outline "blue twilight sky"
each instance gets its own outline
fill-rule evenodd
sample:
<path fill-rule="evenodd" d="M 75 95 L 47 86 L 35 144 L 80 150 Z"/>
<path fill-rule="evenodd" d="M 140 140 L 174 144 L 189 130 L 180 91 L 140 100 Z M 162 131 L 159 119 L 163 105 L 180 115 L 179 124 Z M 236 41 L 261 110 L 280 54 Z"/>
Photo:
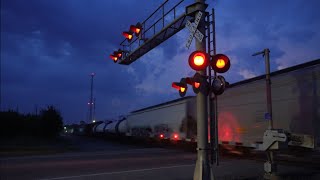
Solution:
<path fill-rule="evenodd" d="M 164 0 L 1 0 L 1 110 L 12 109 L 17 109 L 21 112 L 35 112 L 36 107 L 43 108 L 49 105 L 54 105 L 59 109 L 66 123 L 77 123 L 81 120 L 86 120 L 88 109 L 87 103 L 90 95 L 90 73 L 95 71 L 94 84 L 94 96 L 96 100 L 96 120 L 102 120 L 112 118 L 128 113 L 133 110 L 179 98 L 178 94 L 171 86 L 171 81 L 179 81 L 181 77 L 194 74 L 187 62 L 188 55 L 195 49 L 193 44 L 188 51 L 184 46 L 189 33 L 186 28 L 129 66 L 114 64 L 108 55 L 120 47 L 119 44 L 123 39 L 121 32 L 127 30 L 130 25 L 146 19 Z M 273 71 L 320 58 L 320 0 L 207 0 L 209 11 L 215 6 L 216 16 L 217 52 L 227 54 L 231 59 L 232 65 L 229 71 L 225 76 L 231 83 L 257 76 L 264 73 L 264 63 L 262 57 L 254 57 L 250 55 L 267 47 L 271 50 L 271 70 Z M 189 4 L 194 2 L 186 0 L 183 4 Z M 178 1 L 169 0 L 172 5 Z"/>

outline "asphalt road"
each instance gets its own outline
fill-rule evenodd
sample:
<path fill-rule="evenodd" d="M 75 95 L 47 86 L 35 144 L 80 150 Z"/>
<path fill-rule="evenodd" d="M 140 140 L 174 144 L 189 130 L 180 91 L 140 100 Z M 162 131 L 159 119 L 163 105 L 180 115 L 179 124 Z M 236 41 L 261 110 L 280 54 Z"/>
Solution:
<path fill-rule="evenodd" d="M 105 180 L 105 175 L 109 176 L 121 176 L 125 177 L 132 172 L 140 172 L 152 170 L 167 169 L 170 167 L 179 167 L 192 166 L 195 161 L 195 154 L 190 152 L 183 152 L 179 150 L 156 148 L 147 148 L 142 146 L 128 145 L 105 141 L 105 140 L 81 137 L 67 137 L 70 142 L 77 148 L 77 152 L 49 155 L 18 157 L 5 157 L 0 159 L 0 179 L 27 179 L 71 179 L 67 177 L 72 177 L 78 179 L 92 177 L 99 178 L 102 174 Z M 113 179 L 112 177 L 106 179 Z"/>
<path fill-rule="evenodd" d="M 68 137 L 72 143 L 77 146 L 78 151 L 76 152 L 52 155 L 31 156 L 23 157 L 9 157 L 0 159 L 0 180 L 7 180 L 50 179 L 73 179 L 77 180 L 82 179 L 92 179 L 129 180 L 158 179 L 189 180 L 193 179 L 194 166 L 197 154 L 176 149 L 148 148 L 141 146 L 118 144 L 97 139 L 73 137 Z M 214 167 L 215 176 L 225 179 L 255 179 L 263 174 L 263 162 L 240 159 L 223 158 L 219 167 Z M 283 173 L 291 174 L 300 172 L 309 174 L 303 175 L 308 179 L 315 179 L 319 178 L 316 171 L 301 167 L 286 167 L 284 166 L 279 168 L 283 170 Z"/>

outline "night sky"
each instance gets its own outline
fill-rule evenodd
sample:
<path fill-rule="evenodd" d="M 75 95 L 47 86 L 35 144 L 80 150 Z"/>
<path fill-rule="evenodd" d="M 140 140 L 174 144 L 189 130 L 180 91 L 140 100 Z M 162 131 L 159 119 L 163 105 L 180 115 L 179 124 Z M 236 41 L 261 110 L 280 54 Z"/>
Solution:
<path fill-rule="evenodd" d="M 146 19 L 163 1 L 151 0 L 1 0 L 1 110 L 13 109 L 23 113 L 34 112 L 49 105 L 54 105 L 61 113 L 66 124 L 75 123 L 87 119 L 90 93 L 90 73 L 95 72 L 93 93 L 96 100 L 96 120 L 113 119 L 126 114 L 133 110 L 179 98 L 178 93 L 171 86 L 172 81 L 179 81 L 181 77 L 190 76 L 195 72 L 189 67 L 187 60 L 190 53 L 195 50 L 194 42 L 189 50 L 184 47 L 189 33 L 186 28 L 130 65 L 126 66 L 113 63 L 109 55 L 120 47 L 119 43 L 123 40 L 122 31 L 127 31 L 130 25 Z M 207 0 L 209 12 L 215 6 L 216 16 L 217 52 L 227 54 L 231 59 L 231 68 L 225 75 L 226 79 L 232 83 L 264 74 L 264 62 L 262 56 L 252 57 L 251 55 L 268 47 L 271 51 L 271 70 L 274 71 L 320 58 L 320 0 L 314 0 Z M 194 1 L 185 1 L 186 6 Z M 191 90 L 186 95 L 194 95 Z M 172 4 L 178 1 L 168 1 Z"/>

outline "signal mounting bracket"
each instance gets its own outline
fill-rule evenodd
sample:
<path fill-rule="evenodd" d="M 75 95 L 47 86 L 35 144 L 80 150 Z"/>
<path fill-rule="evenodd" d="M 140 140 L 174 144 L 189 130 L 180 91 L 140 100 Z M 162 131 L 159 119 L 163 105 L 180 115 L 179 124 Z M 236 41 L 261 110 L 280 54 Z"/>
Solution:
<path fill-rule="evenodd" d="M 187 16 L 191 16 L 194 17 L 196 12 L 200 11 L 202 9 L 206 9 L 208 6 L 208 4 L 204 4 L 200 2 L 195 2 L 197 3 L 194 3 L 186 7 L 186 14 Z"/>

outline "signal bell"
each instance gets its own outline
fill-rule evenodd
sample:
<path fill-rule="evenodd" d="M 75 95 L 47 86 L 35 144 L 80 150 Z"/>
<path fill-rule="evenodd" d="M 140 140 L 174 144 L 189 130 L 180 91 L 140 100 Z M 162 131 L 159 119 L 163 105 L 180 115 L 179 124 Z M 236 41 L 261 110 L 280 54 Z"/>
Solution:
<path fill-rule="evenodd" d="M 215 95 L 221 95 L 224 91 L 226 87 L 227 86 L 229 85 L 228 81 L 227 83 L 224 77 L 219 75 L 215 77 L 212 83 L 212 90 Z"/>
<path fill-rule="evenodd" d="M 222 54 L 217 54 L 212 57 L 212 61 L 210 63 L 211 66 L 215 72 L 220 73 L 224 73 L 228 71 L 230 67 L 231 63 L 230 65 L 230 60 L 226 55 Z"/>

